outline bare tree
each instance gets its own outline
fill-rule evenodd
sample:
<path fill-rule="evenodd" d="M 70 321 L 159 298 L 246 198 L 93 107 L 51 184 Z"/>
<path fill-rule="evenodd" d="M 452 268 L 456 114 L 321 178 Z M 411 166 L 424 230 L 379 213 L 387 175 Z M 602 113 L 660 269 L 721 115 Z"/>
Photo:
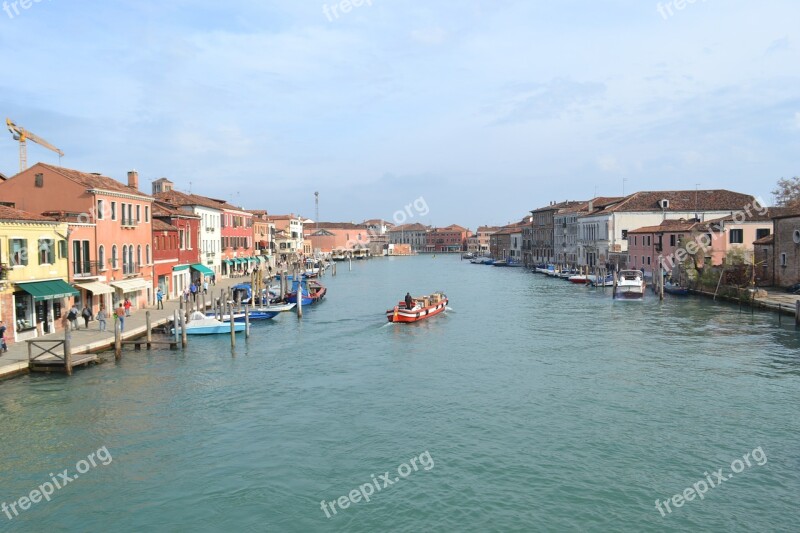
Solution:
<path fill-rule="evenodd" d="M 776 189 L 772 193 L 776 198 L 776 204 L 780 207 L 800 207 L 800 176 L 796 176 L 792 178 L 782 178 L 778 181 Z"/>

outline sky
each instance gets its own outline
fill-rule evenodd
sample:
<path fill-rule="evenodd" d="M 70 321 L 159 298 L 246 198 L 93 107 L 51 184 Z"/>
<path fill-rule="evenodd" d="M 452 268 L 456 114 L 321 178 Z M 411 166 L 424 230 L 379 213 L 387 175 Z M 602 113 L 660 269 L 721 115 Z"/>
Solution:
<path fill-rule="evenodd" d="M 800 3 L 795 0 L 697 0 L 693 2 L 636 0 L 432 0 L 292 1 L 120 0 L 112 2 L 33 0 L 0 3 L 0 113 L 63 150 L 62 166 L 124 179 L 128 170 L 139 170 L 141 188 L 149 193 L 151 180 L 166 176 L 181 190 L 221 198 L 246 208 L 315 217 L 314 192 L 319 192 L 320 220 L 356 222 L 371 218 L 439 225 L 507 224 L 552 201 L 579 200 L 645 190 L 725 188 L 769 199 L 777 179 L 800 175 Z M 18 144 L 5 131 L 0 137 L 0 171 L 9 177 L 19 170 Z M 29 142 L 27 160 L 59 164 L 59 155 Z"/>

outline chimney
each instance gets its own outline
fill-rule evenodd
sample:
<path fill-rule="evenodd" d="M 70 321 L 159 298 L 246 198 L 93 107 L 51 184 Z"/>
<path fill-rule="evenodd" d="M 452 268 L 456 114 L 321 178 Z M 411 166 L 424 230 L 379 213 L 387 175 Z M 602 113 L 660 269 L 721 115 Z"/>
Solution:
<path fill-rule="evenodd" d="M 128 186 L 134 189 L 138 190 L 139 186 L 138 177 L 138 173 L 136 170 L 132 170 L 127 173 L 128 179 Z"/>

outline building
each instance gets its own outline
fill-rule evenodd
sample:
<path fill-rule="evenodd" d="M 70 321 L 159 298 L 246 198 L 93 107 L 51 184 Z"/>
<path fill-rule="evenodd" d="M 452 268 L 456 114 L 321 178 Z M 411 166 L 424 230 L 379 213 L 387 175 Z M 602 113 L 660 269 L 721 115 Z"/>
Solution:
<path fill-rule="evenodd" d="M 378 235 L 386 235 L 395 225 L 391 223 L 382 219 L 371 219 L 363 222 L 362 224 L 366 226 L 371 235 L 375 236 Z"/>
<path fill-rule="evenodd" d="M 167 204 L 155 202 L 153 206 L 153 233 L 154 279 L 155 289 L 160 288 L 166 298 L 175 298 L 180 296 L 193 280 L 207 273 L 203 268 L 199 244 L 201 217 L 183 209 L 175 209 Z"/>
<path fill-rule="evenodd" d="M 554 232 L 554 244 L 555 262 L 560 265 L 575 268 L 578 264 L 578 218 L 607 207 L 622 200 L 622 197 L 598 197 L 586 202 L 580 203 L 574 206 L 561 209 L 553 214 Z"/>
<path fill-rule="evenodd" d="M 523 235 L 525 227 L 530 227 L 530 220 L 525 221 L 501 227 L 489 236 L 489 251 L 491 256 L 495 259 L 510 259 L 521 263 L 524 257 L 523 250 Z"/>
<path fill-rule="evenodd" d="M 164 177 L 153 182 L 154 196 L 162 205 L 171 209 L 184 211 L 199 217 L 199 235 L 190 236 L 187 246 L 192 250 L 196 245 L 199 249 L 200 257 L 199 262 L 218 276 L 222 276 L 222 236 L 221 229 L 223 210 L 221 205 L 204 197 L 184 193 L 174 190 L 171 182 Z"/>
<path fill-rule="evenodd" d="M 418 223 L 412 223 L 393 227 L 388 232 L 390 244 L 406 244 L 410 245 L 413 252 L 425 251 L 427 243 L 427 234 L 430 228 Z"/>
<path fill-rule="evenodd" d="M 371 235 L 368 225 L 363 224 L 324 222 L 319 222 L 306 229 L 307 238 L 311 243 L 313 253 L 319 252 L 327 254 L 335 250 L 342 251 L 350 251 L 358 249 L 368 249 Z"/>
<path fill-rule="evenodd" d="M 74 298 L 79 296 L 79 292 L 67 283 L 69 257 L 67 244 L 68 224 L 39 215 L 0 205 L 0 319 L 6 324 L 6 344 L 28 340 L 65 329 L 64 318 Z"/>
<path fill-rule="evenodd" d="M 125 298 L 130 299 L 134 307 L 143 308 L 152 300 L 153 294 L 151 241 L 152 237 L 151 209 L 153 198 L 138 190 L 138 172 L 128 172 L 128 180 L 125 184 L 97 173 L 89 173 L 38 163 L 0 184 L 0 196 L 6 202 L 13 202 L 16 208 L 34 213 L 55 212 L 65 213 L 84 226 L 73 225 L 73 232 L 69 236 L 70 262 L 73 268 L 70 278 L 80 287 L 80 302 L 89 304 L 95 312 L 101 300 L 114 307 Z"/>
<path fill-rule="evenodd" d="M 476 233 L 467 238 L 467 251 L 479 255 L 488 255 L 490 252 L 490 235 L 500 229 L 500 227 L 490 226 L 478 226 Z"/>
<path fill-rule="evenodd" d="M 578 262 L 580 266 L 623 267 L 628 257 L 628 231 L 649 226 L 656 226 L 665 220 L 696 219 L 702 222 L 729 215 L 735 211 L 750 210 L 758 204 L 752 196 L 725 190 L 691 190 L 689 191 L 651 191 L 634 193 L 617 202 L 579 217 L 578 222 Z"/>
<path fill-rule="evenodd" d="M 230 275 L 235 272 L 250 271 L 262 261 L 255 256 L 253 221 L 253 216 L 250 212 L 221 200 L 204 198 L 217 203 L 222 212 L 221 219 L 221 227 L 222 275 Z"/>
<path fill-rule="evenodd" d="M 426 233 L 426 238 L 425 251 L 433 253 L 458 253 L 466 250 L 467 240 L 471 235 L 471 231 L 463 227 L 454 224 L 441 228 L 434 228 Z"/>
<path fill-rule="evenodd" d="M 304 220 L 302 216 L 292 214 L 286 215 L 268 215 L 267 220 L 275 224 L 276 238 L 276 251 L 282 261 L 288 260 L 290 256 L 303 253 L 304 247 Z"/>
<path fill-rule="evenodd" d="M 784 288 L 800 283 L 800 210 L 792 209 L 780 213 L 773 219 L 774 227 L 774 239 L 771 247 L 772 254 L 773 285 Z M 770 247 L 767 242 L 761 242 L 758 246 L 763 259 L 765 250 L 769 251 Z"/>
<path fill-rule="evenodd" d="M 255 252 L 259 257 L 264 258 L 268 261 L 274 255 L 275 249 L 274 239 L 275 227 L 274 222 L 270 221 L 266 210 L 252 210 L 248 211 L 253 215 L 253 239 Z"/>
<path fill-rule="evenodd" d="M 658 271 L 660 260 L 663 270 L 671 271 L 689 257 L 686 255 L 678 255 L 678 250 L 684 247 L 693 237 L 698 228 L 704 227 L 695 220 L 666 220 L 656 226 L 649 226 L 635 229 L 627 233 L 628 245 L 626 267 L 644 271 L 647 277 L 652 277 L 653 273 Z"/>
<path fill-rule="evenodd" d="M 775 235 L 773 234 L 758 240 L 753 243 L 756 260 L 756 281 L 759 286 L 771 286 L 775 285 L 775 258 L 774 249 Z"/>
<path fill-rule="evenodd" d="M 556 261 L 555 246 L 555 216 L 564 210 L 578 207 L 587 202 L 571 201 L 552 202 L 547 206 L 531 211 L 530 230 L 523 233 L 523 238 L 531 243 L 523 246 L 525 252 L 529 252 L 529 255 L 523 255 L 523 262 L 528 265 L 552 263 Z"/>

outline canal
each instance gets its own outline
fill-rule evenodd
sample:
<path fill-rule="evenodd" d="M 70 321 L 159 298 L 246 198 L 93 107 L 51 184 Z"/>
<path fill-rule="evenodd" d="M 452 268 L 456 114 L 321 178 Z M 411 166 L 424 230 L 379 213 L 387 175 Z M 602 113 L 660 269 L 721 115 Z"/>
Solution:
<path fill-rule="evenodd" d="M 774 314 L 741 312 L 737 307 L 698 299 L 614 303 L 609 294 L 514 269 L 472 265 L 451 255 L 379 259 L 338 265 L 338 275 L 321 279 L 329 289 L 325 302 L 306 309 L 302 321 L 289 314 L 253 327 L 251 338 L 231 350 L 228 337 L 192 338 L 188 351 L 125 352 L 123 360 L 77 371 L 73 377 L 34 375 L 0 383 L 0 503 L 14 504 L 16 512 L 0 513 L 2 531 L 507 531 L 796 531 L 800 488 L 800 345 L 798 333 Z M 422 324 L 388 325 L 383 312 L 405 295 L 436 291 L 448 293 L 451 310 Z M 23 502 L 51 489 L 50 501 Z M 713 483 L 720 468 L 726 481 Z"/>

